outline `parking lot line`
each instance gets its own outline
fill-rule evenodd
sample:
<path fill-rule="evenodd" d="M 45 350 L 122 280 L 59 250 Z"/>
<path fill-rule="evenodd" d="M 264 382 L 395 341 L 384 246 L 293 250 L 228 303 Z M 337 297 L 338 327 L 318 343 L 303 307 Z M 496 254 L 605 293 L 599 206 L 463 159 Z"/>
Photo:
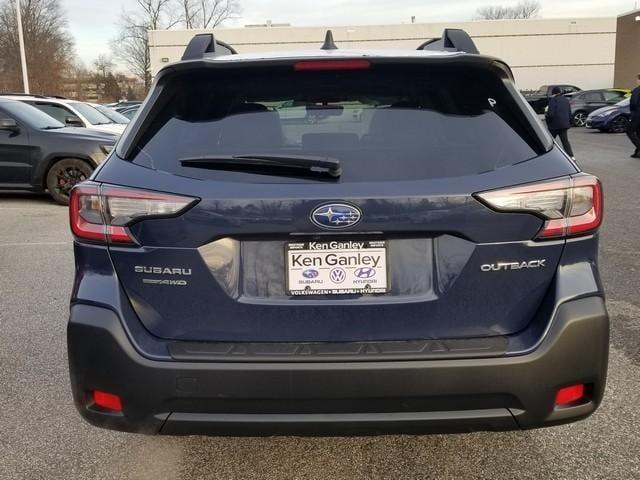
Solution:
<path fill-rule="evenodd" d="M 31 246 L 48 246 L 67 245 L 71 243 L 70 241 L 64 241 L 62 242 L 32 242 L 10 243 L 0 243 L 0 247 L 10 247 Z"/>

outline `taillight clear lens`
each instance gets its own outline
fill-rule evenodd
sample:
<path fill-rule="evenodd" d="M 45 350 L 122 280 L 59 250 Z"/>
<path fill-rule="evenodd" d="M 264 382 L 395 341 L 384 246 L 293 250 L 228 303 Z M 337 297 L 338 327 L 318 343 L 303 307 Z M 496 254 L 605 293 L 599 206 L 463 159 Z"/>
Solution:
<path fill-rule="evenodd" d="M 127 227 L 136 221 L 143 218 L 172 216 L 181 214 L 198 199 L 175 195 L 121 187 L 101 186 L 94 184 L 81 184 L 72 190 L 70 205 L 71 228 L 76 237 L 88 240 L 121 244 L 137 244 Z"/>
<path fill-rule="evenodd" d="M 83 238 L 87 240 L 103 242 L 106 241 L 106 234 L 101 212 L 101 201 L 99 193 L 99 186 L 90 184 L 79 184 L 72 190 L 69 204 L 70 224 L 72 232 L 76 237 Z"/>
<path fill-rule="evenodd" d="M 142 217 L 159 216 L 171 216 L 179 213 L 194 201 L 193 198 L 147 191 L 116 187 L 103 187 L 102 194 L 105 200 L 105 217 L 110 225 L 116 225 L 121 226 L 129 224 L 137 219 Z"/>
<path fill-rule="evenodd" d="M 524 212 L 536 214 L 547 221 L 536 237 L 540 239 L 548 239 L 592 233 L 598 229 L 602 220 L 602 188 L 598 178 L 588 175 L 582 175 L 576 177 L 525 185 L 504 189 L 480 193 L 475 196 L 493 209 L 504 212 Z"/>

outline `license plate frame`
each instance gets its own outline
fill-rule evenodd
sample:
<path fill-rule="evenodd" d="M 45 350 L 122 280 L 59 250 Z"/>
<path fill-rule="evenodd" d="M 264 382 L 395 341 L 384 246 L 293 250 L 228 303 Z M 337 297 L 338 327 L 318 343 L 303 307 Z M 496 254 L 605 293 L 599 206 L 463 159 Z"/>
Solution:
<path fill-rule="evenodd" d="M 299 297 L 357 295 L 377 295 L 390 293 L 391 289 L 389 274 L 389 249 L 387 240 L 310 240 L 310 241 L 285 242 L 285 261 L 286 292 L 288 296 Z"/>

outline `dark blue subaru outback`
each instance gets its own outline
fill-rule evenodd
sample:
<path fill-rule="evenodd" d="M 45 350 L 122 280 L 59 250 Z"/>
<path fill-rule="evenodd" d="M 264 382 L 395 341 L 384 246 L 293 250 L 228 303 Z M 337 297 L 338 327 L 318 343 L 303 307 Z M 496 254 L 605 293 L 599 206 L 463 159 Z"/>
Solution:
<path fill-rule="evenodd" d="M 428 42 L 415 51 L 348 51 L 337 49 L 329 34 L 322 50 L 292 53 L 240 55 L 208 34 L 194 37 L 181 62 L 163 68 L 139 114 L 112 153 L 89 181 L 74 187 L 69 216 L 75 240 L 76 271 L 68 329 L 68 351 L 74 400 L 82 416 L 96 426 L 141 433 L 237 435 L 414 433 L 525 429 L 566 423 L 587 417 L 598 407 L 604 392 L 608 352 L 608 317 L 597 266 L 598 239 L 603 203 L 600 181 L 582 172 L 554 143 L 515 88 L 508 65 L 479 53 L 464 31 L 447 30 L 442 39 Z"/>

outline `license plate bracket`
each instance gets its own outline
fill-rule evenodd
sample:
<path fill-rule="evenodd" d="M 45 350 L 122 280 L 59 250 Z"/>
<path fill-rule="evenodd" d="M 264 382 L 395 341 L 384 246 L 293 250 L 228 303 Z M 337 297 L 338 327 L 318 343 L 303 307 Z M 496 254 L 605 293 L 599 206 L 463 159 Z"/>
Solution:
<path fill-rule="evenodd" d="M 285 246 L 286 293 L 291 296 L 336 295 L 364 295 L 389 293 L 390 289 L 388 262 L 388 244 L 386 240 L 325 240 L 321 241 L 288 242 Z"/>

